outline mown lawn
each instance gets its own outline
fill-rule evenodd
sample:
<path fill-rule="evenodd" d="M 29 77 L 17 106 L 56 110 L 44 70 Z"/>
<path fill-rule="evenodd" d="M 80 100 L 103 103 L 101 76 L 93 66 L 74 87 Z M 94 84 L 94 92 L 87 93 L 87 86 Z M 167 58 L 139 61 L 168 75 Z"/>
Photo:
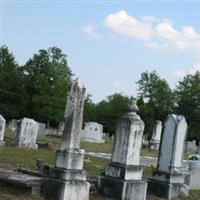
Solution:
<path fill-rule="evenodd" d="M 62 138 L 51 136 L 39 140 L 39 142 L 47 142 L 51 143 L 51 149 L 45 149 L 33 150 L 16 148 L 11 146 L 11 142 L 13 138 L 13 135 L 11 131 L 7 131 L 5 136 L 6 146 L 0 149 L 0 166 L 9 167 L 23 167 L 31 169 L 36 169 L 36 160 L 39 159 L 45 160 L 46 164 L 54 165 L 55 161 L 55 157 L 56 149 L 58 149 Z M 0 183 L 0 200 L 45 200 L 41 197 L 36 197 L 28 195 L 26 192 L 13 187 L 2 185 Z M 88 177 L 95 177 L 100 175 L 103 171 L 109 161 L 102 158 L 98 158 L 90 156 L 85 156 L 84 169 L 88 173 Z M 113 141 L 108 137 L 105 144 L 97 144 L 85 142 L 81 142 L 81 147 L 87 151 L 98 152 L 111 153 L 112 149 Z M 200 200 L 200 191 L 191 191 L 190 197 L 183 200 Z M 147 180 L 146 179 L 152 175 L 152 171 L 153 169 L 146 167 L 143 173 L 143 179 Z M 157 156 L 157 151 L 142 150 L 142 155 L 153 156 Z M 108 199 L 98 194 L 95 195 L 91 195 L 90 200 L 106 200 Z M 148 197 L 147 200 L 162 200 L 156 197 Z"/>

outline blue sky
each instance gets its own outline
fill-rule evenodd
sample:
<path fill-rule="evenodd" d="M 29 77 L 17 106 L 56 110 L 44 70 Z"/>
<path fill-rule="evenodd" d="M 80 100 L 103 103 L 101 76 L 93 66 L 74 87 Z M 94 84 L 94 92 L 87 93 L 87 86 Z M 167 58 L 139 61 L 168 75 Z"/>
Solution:
<path fill-rule="evenodd" d="M 200 70 L 200 1 L 137 1 L 47 1 L 13 1 L 1 0 L 1 44 L 6 44 L 16 57 L 17 63 L 24 64 L 35 53 L 40 49 L 48 48 L 54 46 L 61 48 L 68 56 L 68 63 L 72 70 L 86 86 L 88 93 L 92 94 L 92 98 L 96 102 L 115 92 L 121 92 L 128 95 L 136 95 L 138 86 L 134 83 L 140 78 L 140 74 L 146 70 L 150 71 L 156 70 L 160 76 L 166 79 L 173 89 L 178 82 L 186 73 L 193 73 L 197 70 Z"/>

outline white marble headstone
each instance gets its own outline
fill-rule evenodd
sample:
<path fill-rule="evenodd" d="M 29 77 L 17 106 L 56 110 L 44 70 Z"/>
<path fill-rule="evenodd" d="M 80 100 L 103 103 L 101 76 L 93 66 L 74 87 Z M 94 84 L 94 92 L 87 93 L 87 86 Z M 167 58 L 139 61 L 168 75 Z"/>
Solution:
<path fill-rule="evenodd" d="M 144 128 L 144 123 L 141 119 L 139 115 L 137 115 L 138 108 L 136 104 L 136 99 L 132 97 L 132 101 L 131 99 L 133 105 L 129 105 L 128 112 L 126 113 L 121 117 L 119 119 L 116 126 L 115 138 L 114 147 L 111 160 L 112 160 L 112 162 L 120 163 L 128 165 L 139 165 L 140 163 L 140 154 L 142 145 L 142 141 Z"/>
<path fill-rule="evenodd" d="M 18 125 L 17 130 L 16 137 L 14 142 L 16 146 L 26 148 L 37 148 L 36 139 L 37 141 L 38 129 L 38 124 L 35 120 L 27 118 L 23 118 L 23 119 L 18 121 Z"/>
<path fill-rule="evenodd" d="M 104 137 L 103 132 L 103 125 L 100 124 L 96 122 L 86 122 L 84 128 L 84 130 L 82 132 L 81 139 L 86 141 L 99 143 L 103 143 L 106 141 L 102 138 Z"/>

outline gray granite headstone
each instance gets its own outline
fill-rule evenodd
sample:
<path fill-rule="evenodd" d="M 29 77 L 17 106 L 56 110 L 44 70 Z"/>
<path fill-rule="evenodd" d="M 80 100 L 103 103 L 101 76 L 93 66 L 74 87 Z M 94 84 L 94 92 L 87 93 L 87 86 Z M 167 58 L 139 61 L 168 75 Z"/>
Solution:
<path fill-rule="evenodd" d="M 153 174 L 153 177 L 149 179 L 148 184 L 148 192 L 154 194 L 160 197 L 163 197 L 167 199 L 171 199 L 177 197 L 187 196 L 189 193 L 189 186 L 185 182 L 185 178 L 186 170 L 183 165 L 183 161 L 184 147 L 187 131 L 187 124 L 184 116 L 172 114 L 170 114 L 167 118 L 164 125 L 164 130 L 162 136 L 161 144 L 159 152 L 159 156 L 158 160 L 157 169 Z"/>

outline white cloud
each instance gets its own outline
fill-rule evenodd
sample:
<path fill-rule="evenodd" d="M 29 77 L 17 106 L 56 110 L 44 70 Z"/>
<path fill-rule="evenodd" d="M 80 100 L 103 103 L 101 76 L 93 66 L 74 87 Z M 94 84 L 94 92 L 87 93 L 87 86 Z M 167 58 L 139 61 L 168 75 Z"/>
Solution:
<path fill-rule="evenodd" d="M 170 23 L 166 22 L 161 22 L 163 23 L 158 24 L 155 29 L 156 31 L 156 32 L 161 39 L 172 40 L 178 37 L 178 32 L 174 29 Z"/>
<path fill-rule="evenodd" d="M 200 53 L 200 34 L 194 27 L 190 26 L 184 26 L 179 29 L 175 28 L 172 21 L 167 19 L 163 20 L 158 19 L 153 16 L 145 16 L 138 20 L 135 16 L 130 16 L 126 11 L 122 10 L 121 11 L 109 15 L 105 18 L 104 23 L 108 28 L 114 32 L 126 37 L 130 37 L 144 41 L 144 45 L 152 50 L 167 50 L 181 52 L 195 52 Z"/>
<path fill-rule="evenodd" d="M 171 49 L 173 49 L 179 51 L 198 51 L 198 44 L 200 41 L 200 33 L 197 32 L 193 27 L 189 26 L 185 26 L 179 31 L 175 29 L 171 23 L 167 22 L 163 22 L 163 23 L 158 24 L 156 28 L 156 33 L 162 41 L 164 41 L 168 43 L 168 47 Z"/>
<path fill-rule="evenodd" d="M 165 49 L 168 49 L 169 48 L 169 44 L 167 43 L 161 43 L 161 44 L 154 42 L 147 42 L 149 43 L 145 43 L 144 46 L 145 46 L 152 50 L 156 50 L 161 49 L 159 50 L 163 49 L 161 50 Z"/>
<path fill-rule="evenodd" d="M 173 73 L 174 75 L 181 78 L 188 74 L 194 74 L 198 71 L 200 71 L 200 62 L 196 64 L 192 67 L 187 69 L 174 70 Z"/>
<path fill-rule="evenodd" d="M 99 33 L 96 32 L 95 28 L 91 25 L 87 25 L 83 27 L 82 30 L 82 31 L 88 35 L 89 36 L 96 39 L 100 39 L 100 37 Z"/>
<path fill-rule="evenodd" d="M 127 12 L 123 10 L 113 14 L 108 15 L 105 19 L 104 23 L 106 26 L 107 27 L 113 31 L 124 36 L 132 37 L 138 39 L 145 40 L 149 40 L 151 36 L 152 32 L 152 31 L 150 26 L 127 14 Z"/>
<path fill-rule="evenodd" d="M 160 20 L 153 16 L 144 16 L 140 18 L 142 19 L 141 20 L 145 23 L 158 23 L 159 21 Z"/>

